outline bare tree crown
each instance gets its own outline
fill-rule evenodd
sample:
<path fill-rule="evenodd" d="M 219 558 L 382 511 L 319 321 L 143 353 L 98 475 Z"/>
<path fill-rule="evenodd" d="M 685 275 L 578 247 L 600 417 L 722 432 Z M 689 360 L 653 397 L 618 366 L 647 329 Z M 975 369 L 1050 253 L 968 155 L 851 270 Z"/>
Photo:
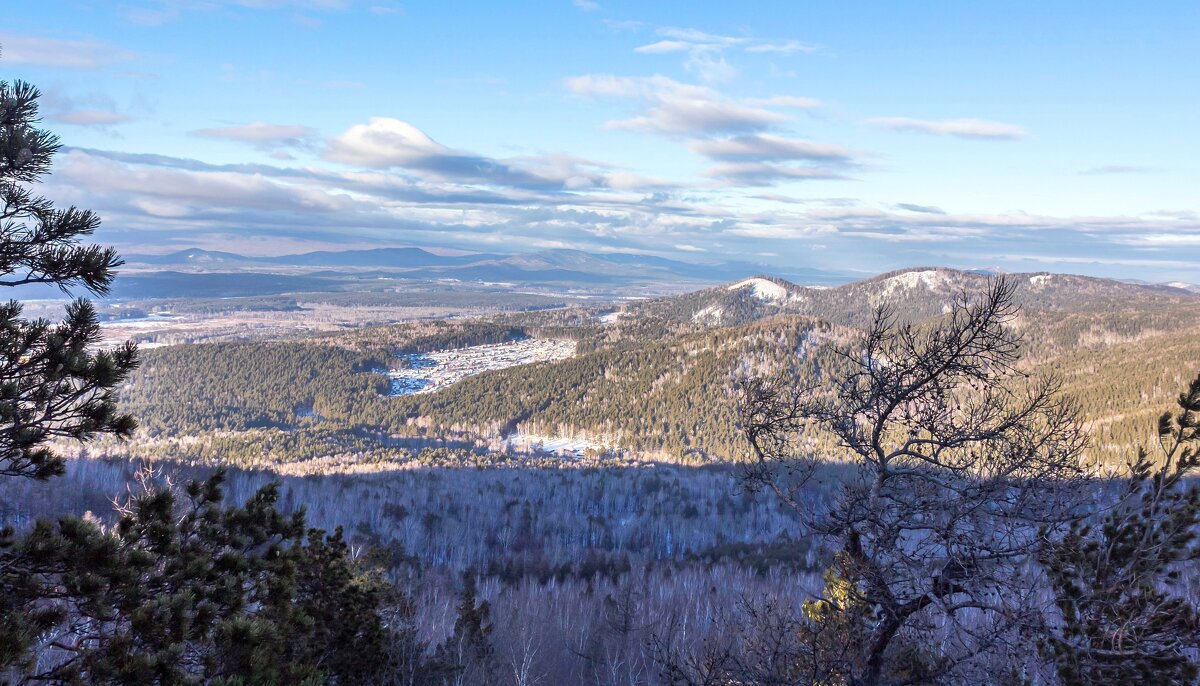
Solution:
<path fill-rule="evenodd" d="M 962 674 L 981 651 L 1000 650 L 1028 617 L 1022 603 L 1021 565 L 1031 557 L 1044 526 L 1068 520 L 1076 510 L 1085 438 L 1075 406 L 1060 396 L 1057 379 L 1027 374 L 1019 366 L 1021 340 L 1006 326 L 1017 313 L 1013 282 L 997 277 L 980 296 L 960 295 L 938 322 L 923 326 L 900 322 L 891 308 L 881 307 L 860 340 L 837 351 L 842 366 L 825 371 L 814 385 L 800 386 L 790 379 L 753 379 L 743 383 L 742 423 L 755 457 L 747 475 L 752 484 L 769 487 L 802 512 L 808 528 L 836 543 L 835 575 L 842 603 L 855 606 L 860 622 L 845 627 L 859 654 L 838 657 L 850 683 L 881 683 L 890 661 L 899 660 L 900 647 L 932 640 L 950 641 L 952 646 L 939 655 L 921 656 L 923 674 Z M 822 511 L 807 506 L 805 487 L 826 456 L 811 454 L 797 438 L 816 427 L 834 436 L 852 463 L 852 476 L 840 482 L 837 501 Z"/>

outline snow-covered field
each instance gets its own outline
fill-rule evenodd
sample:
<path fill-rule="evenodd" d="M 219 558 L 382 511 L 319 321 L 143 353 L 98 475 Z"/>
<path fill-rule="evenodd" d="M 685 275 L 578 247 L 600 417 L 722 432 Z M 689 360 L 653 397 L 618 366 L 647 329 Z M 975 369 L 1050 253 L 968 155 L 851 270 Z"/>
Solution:
<path fill-rule="evenodd" d="M 518 433 L 512 435 L 505 439 L 505 447 L 511 450 L 526 452 L 557 454 L 568 454 L 577 457 L 583 457 L 589 448 L 600 451 L 604 450 L 604 446 L 584 440 L 554 436 Z"/>
<path fill-rule="evenodd" d="M 731 291 L 748 287 L 753 289 L 754 295 L 760 299 L 779 302 L 786 300 L 788 297 L 788 292 L 785 287 L 763 278 L 755 277 L 728 286 L 727 289 Z"/>
<path fill-rule="evenodd" d="M 530 363 L 565 359 L 574 355 L 576 347 L 575 341 L 548 339 L 527 339 L 505 343 L 474 346 L 458 349 L 406 355 L 408 368 L 387 373 L 391 380 L 390 396 L 398 396 L 433 392 L 485 371 L 502 369 Z"/>
<path fill-rule="evenodd" d="M 934 291 L 942 290 L 950 285 L 951 279 L 946 273 L 936 270 L 924 270 L 920 271 L 911 271 L 893 276 L 883 281 L 884 287 L 881 297 L 889 297 L 901 290 L 910 290 L 921 287 Z"/>

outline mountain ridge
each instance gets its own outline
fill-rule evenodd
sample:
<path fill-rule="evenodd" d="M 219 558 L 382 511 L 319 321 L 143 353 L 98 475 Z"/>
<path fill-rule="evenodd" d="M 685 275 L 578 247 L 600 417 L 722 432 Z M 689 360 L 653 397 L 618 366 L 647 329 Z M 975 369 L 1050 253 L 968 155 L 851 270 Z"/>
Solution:
<path fill-rule="evenodd" d="M 728 326 L 782 314 L 809 316 L 840 324 L 863 326 L 873 307 L 889 304 L 903 320 L 935 316 L 944 310 L 949 299 L 960 293 L 975 291 L 997 276 L 944 267 L 916 267 L 892 271 L 833 287 L 802 286 L 776 276 L 762 274 L 681 295 L 654 299 L 624 306 L 625 316 L 637 316 Z M 1200 293 L 1164 284 L 1133 284 L 1112 279 L 1046 272 L 1004 274 L 1015 285 L 1017 302 L 1029 309 L 1056 311 L 1099 309 L 1114 311 L 1135 307 L 1169 306 L 1194 301 Z"/>
<path fill-rule="evenodd" d="M 442 255 L 416 247 L 335 251 L 318 251 L 279 256 L 259 257 L 195 248 L 190 248 L 160 255 L 130 254 L 125 257 L 126 264 L 162 268 L 180 268 L 185 266 L 203 269 L 232 268 L 247 270 L 296 267 L 389 268 L 402 271 L 427 270 L 410 276 L 418 278 L 459 278 L 493 280 L 610 282 L 648 280 L 676 280 L 713 282 L 763 270 L 765 266 L 741 261 L 696 263 L 637 253 L 594 253 L 568 248 L 558 248 L 517 254 L 475 253 L 460 255 Z M 847 275 L 820 269 L 799 267 L 783 271 L 789 277 L 807 282 L 831 284 L 846 281 Z"/>

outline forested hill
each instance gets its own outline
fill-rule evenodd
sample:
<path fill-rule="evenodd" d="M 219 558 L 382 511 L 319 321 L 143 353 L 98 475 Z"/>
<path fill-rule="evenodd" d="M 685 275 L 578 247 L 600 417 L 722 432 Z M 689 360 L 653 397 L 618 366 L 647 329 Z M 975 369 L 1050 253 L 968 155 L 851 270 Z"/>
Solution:
<path fill-rule="evenodd" d="M 874 305 L 891 304 L 899 316 L 919 321 L 941 315 L 948 302 L 963 290 L 974 292 L 987 284 L 987 276 L 939 268 L 890 273 L 835 289 L 802 288 L 772 277 L 757 277 L 677 297 L 628 304 L 621 309 L 577 308 L 496 316 L 490 320 L 409 323 L 287 341 L 179 346 L 145 351 L 145 363 L 121 391 L 124 404 L 141 419 L 144 429 L 129 446 L 103 445 L 102 452 L 248 465 L 393 463 L 409 459 L 401 447 L 416 449 L 444 440 L 481 451 L 503 449 L 502 438 L 515 433 L 575 439 L 640 458 L 695 462 L 735 460 L 746 454 L 736 423 L 732 380 L 745 372 L 783 372 L 809 384 L 834 363 L 828 344 L 851 339 Z M 1149 439 L 1148 428 L 1200 363 L 1200 298 L 1183 290 L 1061 275 L 1015 275 L 1023 310 L 1014 325 L 1026 338 L 1026 368 L 1060 373 L 1097 435 L 1092 452 L 1105 461 L 1122 462 L 1137 443 Z M 387 397 L 387 380 L 371 370 L 403 364 L 397 355 L 503 342 L 527 336 L 576 340 L 575 357 L 484 372 L 429 394 Z M 834 447 L 815 435 L 811 447 L 835 453 Z"/>
<path fill-rule="evenodd" d="M 122 391 L 125 406 L 142 418 L 143 430 L 130 446 L 109 446 L 147 457 L 166 456 L 209 462 L 231 461 L 243 465 L 267 466 L 335 455 L 396 456 L 396 440 L 402 437 L 488 443 L 515 431 L 584 438 L 606 447 L 631 450 L 642 456 L 699 462 L 732 460 L 745 453 L 736 426 L 732 383 L 737 373 L 791 371 L 810 379 L 819 365 L 829 365 L 827 343 L 851 335 L 849 330 L 806 318 L 783 317 L 737 327 L 601 345 L 569 359 L 481 373 L 435 393 L 400 397 L 386 397 L 386 378 L 365 371 L 381 362 L 379 356 L 359 351 L 360 336 L 326 337 L 298 341 L 177 346 L 147 351 L 144 365 Z M 470 334 L 487 343 L 509 328 L 455 325 L 440 332 L 441 340 L 475 343 Z M 427 333 L 396 341 L 398 349 L 428 348 L 433 334 Z"/>
<path fill-rule="evenodd" d="M 844 325 L 861 326 L 868 322 L 872 307 L 888 304 L 902 320 L 919 320 L 938 315 L 957 293 L 978 291 L 986 286 L 990 275 L 943 268 L 918 268 L 892 272 L 833 288 L 803 287 L 775 277 L 759 276 L 679 296 L 657 299 L 626 305 L 620 316 L 636 319 L 648 317 L 729 326 L 780 314 L 809 316 Z M 1168 308 L 1187 303 L 1200 304 L 1200 297 L 1192 291 L 1170 286 L 1135 284 L 1083 276 L 1043 273 L 1008 275 L 1017 285 L 1017 301 L 1027 310 L 1095 313 Z"/>

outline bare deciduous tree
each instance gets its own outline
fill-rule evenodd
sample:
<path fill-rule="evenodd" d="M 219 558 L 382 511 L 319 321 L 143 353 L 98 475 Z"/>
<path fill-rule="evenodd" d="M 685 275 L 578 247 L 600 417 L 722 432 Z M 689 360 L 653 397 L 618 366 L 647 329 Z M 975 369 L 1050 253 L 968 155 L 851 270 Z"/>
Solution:
<path fill-rule="evenodd" d="M 816 386 L 799 388 L 785 379 L 753 379 L 743 383 L 743 425 L 756 459 L 747 476 L 751 485 L 768 487 L 801 512 L 808 529 L 834 543 L 837 552 L 824 595 L 806 604 L 813 656 L 831 682 L 850 684 L 925 683 L 961 679 L 990 656 L 1021 648 L 1022 629 L 1037 622 L 1024 569 L 1036 547 L 1040 529 L 1071 517 L 1083 470 L 1080 457 L 1086 441 L 1074 406 L 1060 397 L 1056 379 L 1028 375 L 1019 369 L 1020 340 L 1005 326 L 1016 314 L 1013 282 L 998 277 L 980 297 L 959 296 L 939 322 L 925 328 L 899 322 L 889 309 L 881 307 L 859 343 L 839 349 L 840 368 L 826 370 Z M 803 437 L 814 428 L 832 433 L 843 447 L 854 469 L 830 507 L 813 508 L 801 497 L 825 456 L 806 454 Z"/>

